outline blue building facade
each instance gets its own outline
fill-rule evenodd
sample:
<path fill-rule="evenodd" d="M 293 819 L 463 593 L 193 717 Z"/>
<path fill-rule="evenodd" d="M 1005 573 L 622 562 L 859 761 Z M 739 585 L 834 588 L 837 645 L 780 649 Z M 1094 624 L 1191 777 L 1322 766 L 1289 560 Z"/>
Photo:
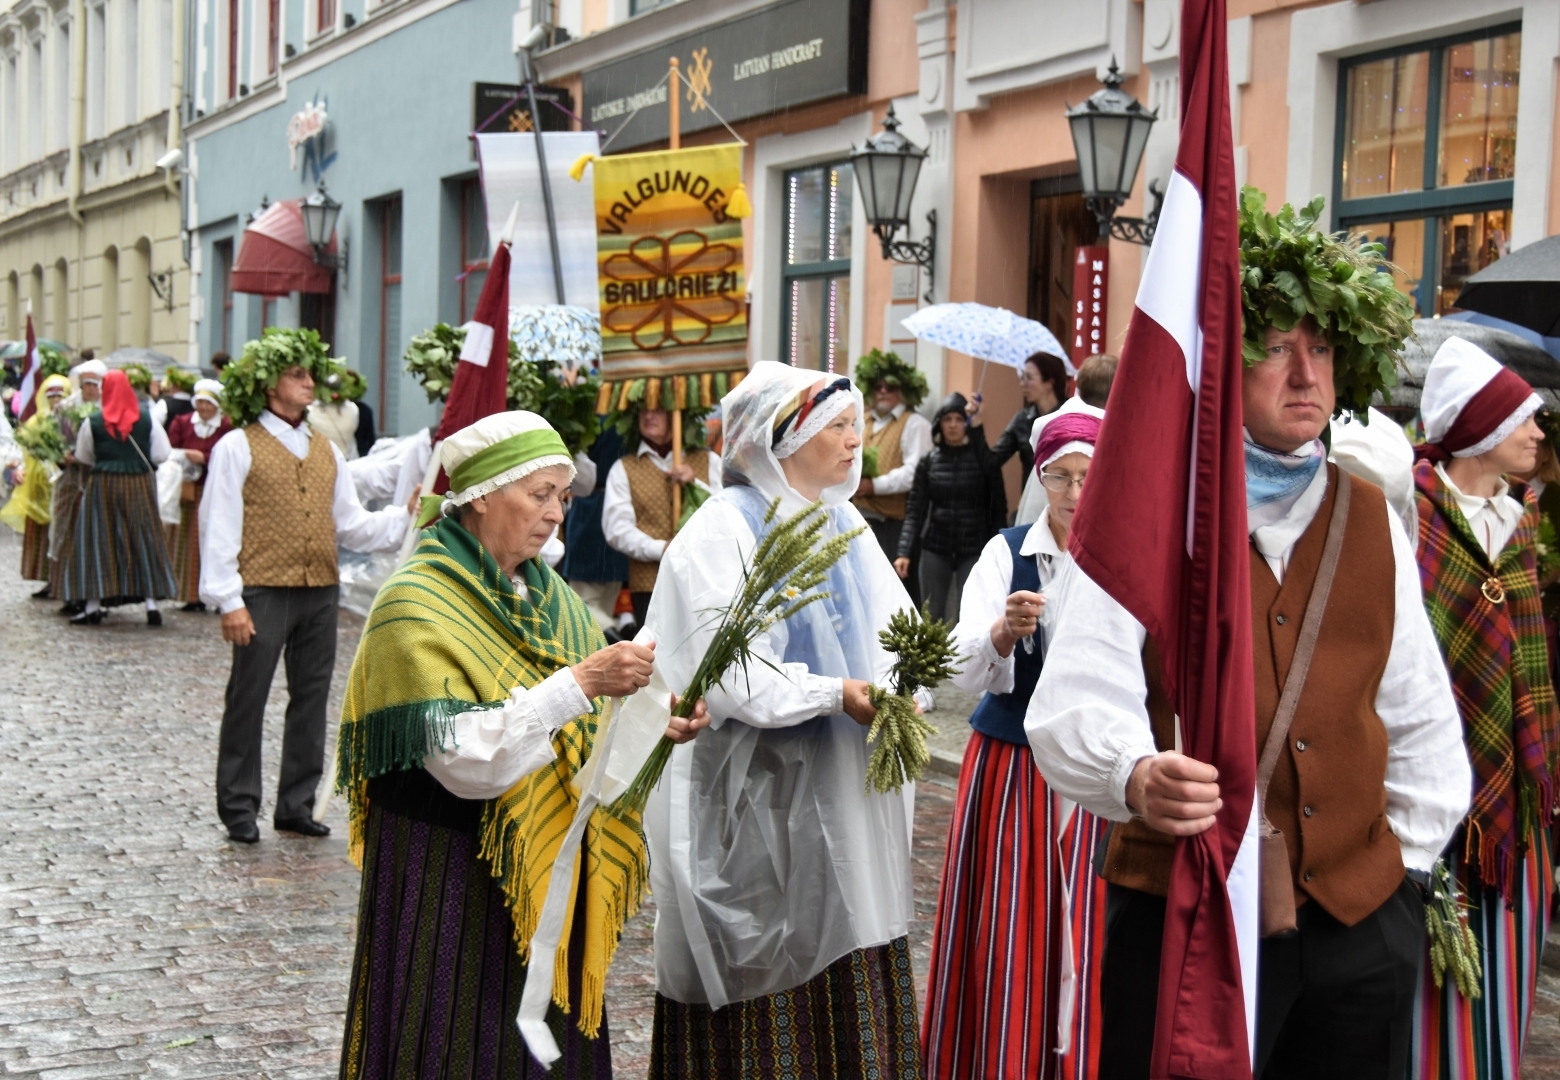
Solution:
<path fill-rule="evenodd" d="M 409 338 L 440 320 L 457 324 L 470 317 L 483 282 L 488 240 L 472 140 L 478 83 L 513 84 L 518 71 L 511 43 L 514 0 L 199 0 L 194 16 L 185 194 L 192 266 L 190 338 L 202 360 L 221 350 L 235 355 L 267 325 L 317 327 L 347 364 L 365 375 L 382 434 L 404 434 L 429 423 L 436 413 L 415 381 L 405 374 L 401 358 Z M 232 271 L 246 223 L 266 203 L 307 197 L 321 181 L 341 207 L 335 239 L 346 260 L 326 294 L 295 293 L 273 299 L 232 291 Z M 485 100 L 502 104 L 508 94 L 488 87 Z"/>

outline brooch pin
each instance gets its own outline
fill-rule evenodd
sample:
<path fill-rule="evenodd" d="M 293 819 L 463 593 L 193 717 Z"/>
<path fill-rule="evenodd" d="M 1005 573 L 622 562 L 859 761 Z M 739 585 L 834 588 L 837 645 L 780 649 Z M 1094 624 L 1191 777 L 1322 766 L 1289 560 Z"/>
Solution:
<path fill-rule="evenodd" d="M 1481 587 L 1482 595 L 1491 603 L 1497 605 L 1504 603 L 1505 595 L 1503 585 L 1497 577 L 1489 577 Z"/>

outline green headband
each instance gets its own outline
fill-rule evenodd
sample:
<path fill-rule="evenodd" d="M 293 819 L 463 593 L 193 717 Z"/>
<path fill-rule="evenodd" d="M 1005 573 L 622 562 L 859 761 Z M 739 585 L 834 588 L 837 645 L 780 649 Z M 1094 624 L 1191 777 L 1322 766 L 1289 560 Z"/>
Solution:
<path fill-rule="evenodd" d="M 560 435 L 552 428 L 540 428 L 509 437 L 481 450 L 456 467 L 449 475 L 451 495 L 456 495 L 528 462 L 542 457 L 557 456 L 568 460 L 570 456 Z"/>

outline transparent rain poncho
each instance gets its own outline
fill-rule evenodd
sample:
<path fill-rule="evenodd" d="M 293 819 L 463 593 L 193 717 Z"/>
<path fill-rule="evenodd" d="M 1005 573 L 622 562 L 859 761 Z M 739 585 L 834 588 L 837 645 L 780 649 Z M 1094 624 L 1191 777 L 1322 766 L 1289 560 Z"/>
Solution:
<path fill-rule="evenodd" d="M 708 697 L 712 726 L 676 751 L 645 812 L 658 914 L 655 935 L 657 989 L 674 1000 L 718 1007 L 800 986 L 850 951 L 883 944 L 906 934 L 913 910 L 910 865 L 913 784 L 893 796 L 866 793 L 867 730 L 838 711 L 839 678 L 885 681 L 893 662 L 876 638 L 890 615 L 909 604 L 907 593 L 870 531 L 854 541 L 826 583 L 831 599 L 810 606 L 754 643 L 755 658 L 746 674 L 737 669 Z M 803 509 L 808 501 L 789 486 L 770 446 L 775 414 L 821 374 L 763 361 L 726 400 L 725 488 L 702 507 L 667 549 L 646 621 L 657 643 L 657 674 L 675 691 L 687 685 L 715 629 L 710 609 L 727 605 L 740 587 L 743 559 L 751 556 L 767 506 L 778 495 L 785 515 Z M 848 480 L 824 492 L 831 536 L 863 523 L 849 500 L 859 481 L 860 454 Z M 861 394 L 852 388 L 858 433 L 863 419 Z"/>

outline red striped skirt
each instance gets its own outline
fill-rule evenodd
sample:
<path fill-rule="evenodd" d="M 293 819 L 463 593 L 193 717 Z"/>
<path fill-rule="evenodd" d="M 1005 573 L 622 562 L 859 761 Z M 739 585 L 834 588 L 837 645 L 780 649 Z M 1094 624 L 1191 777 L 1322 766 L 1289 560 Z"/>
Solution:
<path fill-rule="evenodd" d="M 47 581 L 49 577 L 49 525 L 38 523 L 29 518 L 25 520 L 21 554 L 20 575 L 23 580 L 36 581 Z"/>
<path fill-rule="evenodd" d="M 76 526 L 76 537 L 65 579 L 65 600 L 98 600 L 108 605 L 151 598 L 164 599 L 174 595 L 176 586 L 157 505 L 153 474 L 93 472 L 88 477 Z"/>
<path fill-rule="evenodd" d="M 177 585 L 176 601 L 185 604 L 196 602 L 199 598 L 200 561 L 198 516 L 203 483 L 195 485 L 195 497 L 193 502 L 180 502 L 181 521 L 177 526 L 169 526 L 169 543 Z"/>
<path fill-rule="evenodd" d="M 1105 887 L 1092 871 L 1092 855 L 1107 823 L 1077 807 L 1063 827 L 1061 797 L 1049 791 L 1028 749 L 974 732 L 965 750 L 943 875 L 932 946 L 923 1037 L 927 1078 L 960 1078 L 1092 1078 L 1097 1070 L 1100 1031 L 1099 976 L 1104 939 Z M 1066 1054 L 1057 1053 L 1069 940 L 1077 978 Z M 1071 893 L 1070 911 L 1063 888 Z"/>

